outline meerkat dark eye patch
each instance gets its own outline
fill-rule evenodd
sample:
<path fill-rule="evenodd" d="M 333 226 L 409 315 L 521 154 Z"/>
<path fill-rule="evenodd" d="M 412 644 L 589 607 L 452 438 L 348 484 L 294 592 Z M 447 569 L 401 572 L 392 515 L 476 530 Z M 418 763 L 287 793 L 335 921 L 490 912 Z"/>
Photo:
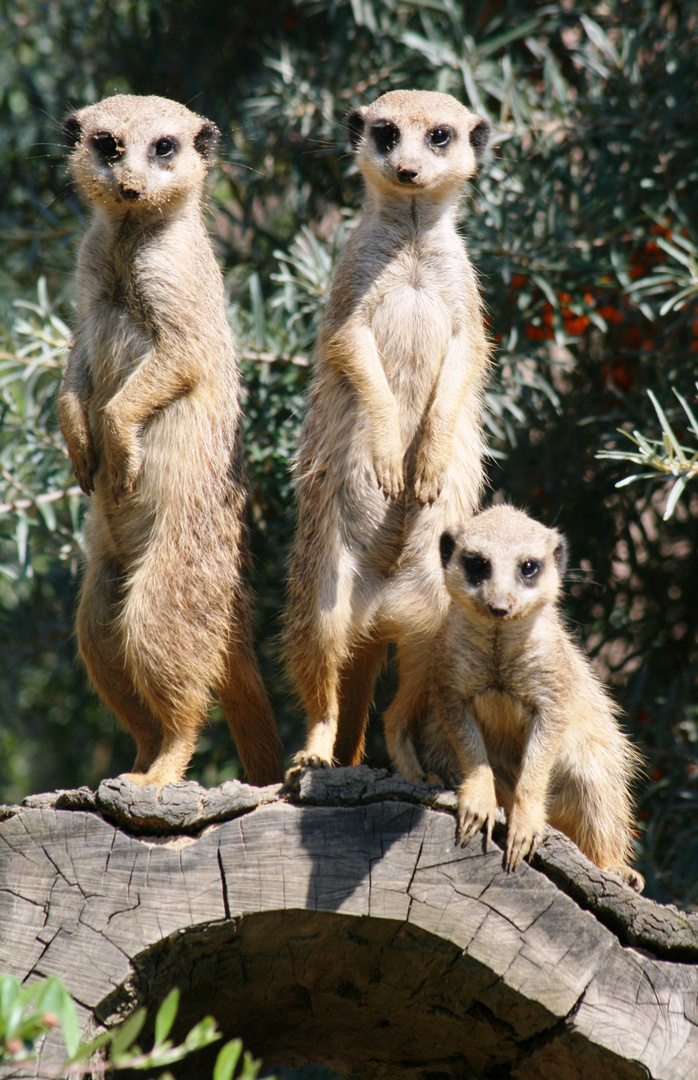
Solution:
<path fill-rule="evenodd" d="M 220 139 L 220 133 L 216 125 L 209 121 L 206 121 L 198 132 L 194 138 L 194 148 L 205 161 L 210 161 L 216 150 Z"/>
<path fill-rule="evenodd" d="M 444 531 L 440 538 L 440 555 L 442 564 L 444 568 L 448 565 L 455 549 L 455 541 L 452 535 L 448 531 Z"/>
<path fill-rule="evenodd" d="M 371 135 L 378 152 L 382 154 L 386 154 L 393 150 L 398 143 L 400 138 L 400 132 L 398 127 L 390 121 L 384 120 L 377 120 L 371 127 Z"/>
<path fill-rule="evenodd" d="M 474 553 L 463 553 L 461 560 L 466 578 L 470 584 L 476 586 L 489 579 L 491 575 L 491 565 L 490 561 L 480 554 Z"/>
<path fill-rule="evenodd" d="M 350 143 L 353 149 L 356 149 L 365 127 L 365 121 L 362 109 L 358 108 L 350 113 L 347 118 L 347 125 Z"/>
<path fill-rule="evenodd" d="M 446 125 L 441 125 L 427 132 L 427 144 L 436 149 L 445 149 L 453 139 L 455 134 L 452 128 Z"/>
<path fill-rule="evenodd" d="M 154 143 L 154 152 L 156 157 L 163 159 L 173 156 L 179 148 L 179 144 L 177 139 L 173 137 L 161 137 Z"/>
<path fill-rule="evenodd" d="M 520 568 L 521 575 L 526 581 L 531 582 L 537 577 L 542 567 L 542 563 L 533 559 L 527 559 L 521 563 Z"/>
<path fill-rule="evenodd" d="M 563 578 L 567 569 L 568 557 L 568 547 L 566 539 L 558 533 L 559 541 L 553 553 L 553 556 L 559 576 Z"/>
<path fill-rule="evenodd" d="M 82 136 L 82 127 L 80 122 L 75 114 L 71 114 L 63 122 L 62 131 L 67 147 L 73 149 L 78 143 Z"/>
<path fill-rule="evenodd" d="M 491 124 L 482 117 L 470 132 L 469 139 L 477 161 L 481 161 L 483 157 L 488 144 L 491 130 Z"/>
<path fill-rule="evenodd" d="M 111 164 L 116 161 L 123 152 L 123 145 L 118 141 L 109 132 L 102 132 L 94 135 L 91 141 L 100 159 L 107 164 Z"/>

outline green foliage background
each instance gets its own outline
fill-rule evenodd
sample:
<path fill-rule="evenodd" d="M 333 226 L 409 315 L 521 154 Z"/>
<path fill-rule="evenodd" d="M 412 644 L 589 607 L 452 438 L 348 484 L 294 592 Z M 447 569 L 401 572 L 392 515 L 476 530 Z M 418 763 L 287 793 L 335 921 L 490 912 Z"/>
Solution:
<path fill-rule="evenodd" d="M 457 3 L 452 0 L 208 0 L 1 0 L 0 5 L 0 780 L 0 798 L 14 802 L 28 792 L 91 783 L 131 766 L 130 741 L 88 689 L 72 638 L 83 505 L 56 429 L 55 402 L 73 303 L 72 270 L 85 215 L 65 177 L 59 120 L 69 109 L 118 91 L 172 96 L 217 122 L 225 137 L 210 185 L 210 223 L 229 285 L 230 317 L 239 338 L 245 384 L 250 508 L 260 651 L 288 753 L 298 748 L 304 733 L 276 657 L 285 563 L 294 523 L 288 468 L 300 420 L 314 334 L 336 254 L 360 209 L 361 191 L 346 145 L 344 118 L 351 107 L 398 86 L 446 90 L 489 117 L 496 131 L 492 156 L 463 206 L 463 229 L 485 293 L 498 368 L 487 400 L 491 489 L 566 531 L 574 564 L 566 604 L 571 621 L 627 713 L 627 727 L 646 755 L 647 773 L 639 791 L 641 869 L 652 897 L 698 902 L 697 493 L 691 484 L 698 433 L 690 421 L 696 398 L 698 193 L 696 19 L 694 5 L 646 0 L 542 4 L 521 0 Z M 684 475 L 675 508 L 664 521 L 669 486 L 654 463 L 646 480 L 615 488 L 636 466 L 596 453 L 633 448 L 616 428 L 651 439 L 667 476 Z M 210 785 L 238 773 L 226 726 L 215 722 L 202 739 L 190 775 Z M 379 724 L 372 725 L 371 761 L 384 761 Z M 665 410 L 662 425 L 647 390 Z"/>

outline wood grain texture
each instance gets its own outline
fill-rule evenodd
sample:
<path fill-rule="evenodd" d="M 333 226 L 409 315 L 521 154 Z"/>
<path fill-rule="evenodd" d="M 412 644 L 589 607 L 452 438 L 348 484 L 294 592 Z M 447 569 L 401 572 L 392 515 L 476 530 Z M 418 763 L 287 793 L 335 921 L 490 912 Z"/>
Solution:
<path fill-rule="evenodd" d="M 23 806 L 0 810 L 0 969 L 23 979 L 58 973 L 77 999 L 86 1033 L 126 1015 L 140 1002 L 154 1007 L 174 984 L 181 987 L 180 1034 L 208 1011 L 215 1015 L 226 1038 L 241 1034 L 251 1050 L 273 1065 L 324 1061 L 347 1076 L 444 1080 L 459 1077 L 571 1080 L 586 1078 L 693 1080 L 698 1076 L 698 918 L 637 896 L 618 879 L 595 868 L 562 835 L 550 833 L 533 863 L 508 876 L 502 868 L 502 825 L 486 852 L 480 836 L 463 849 L 455 845 L 455 795 L 408 784 L 388 772 L 359 768 L 302 772 L 294 790 L 256 789 L 234 781 L 210 791 L 188 782 L 156 793 L 116 779 L 97 789 L 29 797 Z M 44 1045 L 36 1075 L 60 1058 L 60 1039 L 53 1032 Z M 205 1056 L 177 1075 L 206 1076 Z"/>

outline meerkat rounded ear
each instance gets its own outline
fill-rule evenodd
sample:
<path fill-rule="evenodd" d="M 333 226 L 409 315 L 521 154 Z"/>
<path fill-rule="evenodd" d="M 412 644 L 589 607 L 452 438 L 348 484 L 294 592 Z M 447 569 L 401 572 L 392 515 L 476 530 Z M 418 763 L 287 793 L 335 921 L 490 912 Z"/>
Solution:
<path fill-rule="evenodd" d="M 454 538 L 448 531 L 444 531 L 441 536 L 440 541 L 440 551 L 441 561 L 444 568 L 445 569 L 449 563 L 455 549 L 456 543 Z"/>
<path fill-rule="evenodd" d="M 481 162 L 488 144 L 491 131 L 491 126 L 489 121 L 484 118 L 478 118 L 478 121 L 470 131 L 469 138 L 477 161 Z"/>
<path fill-rule="evenodd" d="M 81 124 L 76 113 L 67 116 L 62 123 L 62 134 L 66 144 L 67 148 L 72 149 L 77 145 L 81 138 L 82 132 Z"/>
<path fill-rule="evenodd" d="M 568 560 L 568 545 L 566 540 L 559 532 L 557 535 L 557 543 L 553 553 L 554 559 L 559 576 L 562 580 L 566 571 Z"/>
<path fill-rule="evenodd" d="M 347 125 L 351 147 L 355 150 L 363 133 L 365 125 L 365 119 L 364 114 L 366 110 L 362 107 L 358 107 L 351 112 L 347 118 Z"/>
<path fill-rule="evenodd" d="M 218 128 L 210 121 L 206 120 L 194 138 L 194 148 L 206 162 L 210 161 L 218 145 L 220 138 L 220 133 Z"/>

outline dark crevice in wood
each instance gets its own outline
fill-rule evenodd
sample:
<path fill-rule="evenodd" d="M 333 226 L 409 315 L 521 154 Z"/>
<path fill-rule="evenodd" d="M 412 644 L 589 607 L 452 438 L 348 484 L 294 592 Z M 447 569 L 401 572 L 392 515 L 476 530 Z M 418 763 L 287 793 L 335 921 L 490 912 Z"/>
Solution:
<path fill-rule="evenodd" d="M 531 864 L 541 872 L 568 895 L 584 910 L 588 910 L 617 937 L 622 945 L 643 951 L 646 955 L 675 962 L 698 964 L 698 927 L 695 915 L 689 916 L 670 905 L 663 906 L 665 911 L 671 911 L 670 916 L 657 923 L 658 933 L 651 935 L 647 932 L 637 928 L 631 913 L 599 894 L 590 896 L 586 888 L 552 859 L 536 853 Z M 672 938 L 671 933 L 680 927 L 685 931 L 687 940 Z M 640 903 L 647 904 L 654 903 L 641 896 Z"/>
<path fill-rule="evenodd" d="M 228 898 L 227 886 L 225 874 L 223 867 L 220 851 L 220 848 L 217 852 L 217 860 L 221 876 L 221 880 L 224 906 L 226 919 L 230 919 L 231 915 Z"/>

